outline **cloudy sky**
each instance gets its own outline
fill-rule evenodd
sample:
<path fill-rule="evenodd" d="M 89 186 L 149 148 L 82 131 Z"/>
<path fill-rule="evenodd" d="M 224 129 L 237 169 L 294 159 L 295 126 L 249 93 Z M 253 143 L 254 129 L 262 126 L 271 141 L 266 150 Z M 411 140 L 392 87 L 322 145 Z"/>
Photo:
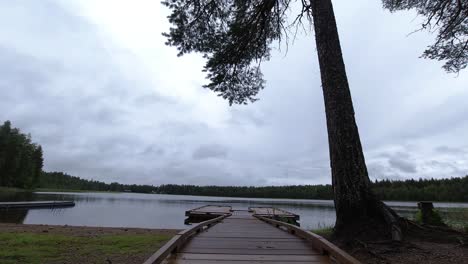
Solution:
<path fill-rule="evenodd" d="M 62 171 L 85 178 L 111 182 L 150 184 L 176 183 L 181 184 L 256 185 L 310 184 L 331 183 L 323 100 L 313 34 L 300 34 L 288 51 L 276 49 L 270 62 L 262 66 L 268 84 L 259 96 L 261 100 L 251 105 L 229 107 L 227 102 L 201 87 L 206 82 L 201 71 L 204 61 L 196 54 L 177 58 L 175 48 L 166 47 L 161 33 L 170 27 L 165 18 L 169 12 L 156 0 L 121 1 L 107 0 L 0 0 L 0 121 L 9 120 L 43 146 L 45 153 L 45 171 Z M 378 0 L 334 1 L 343 51 L 367 163 L 372 179 L 436 178 L 462 176 L 468 173 L 468 69 L 457 76 L 445 73 L 440 67 L 442 63 L 418 58 L 434 36 L 424 32 L 407 35 L 418 27 L 420 19 L 412 12 L 391 14 L 382 9 Z"/>

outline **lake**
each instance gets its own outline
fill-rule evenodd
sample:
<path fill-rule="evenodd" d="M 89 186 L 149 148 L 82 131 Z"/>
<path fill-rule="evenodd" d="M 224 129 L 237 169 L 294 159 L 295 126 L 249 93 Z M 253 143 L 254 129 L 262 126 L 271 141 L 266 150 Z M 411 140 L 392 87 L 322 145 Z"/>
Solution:
<path fill-rule="evenodd" d="M 185 211 L 207 204 L 220 205 L 229 205 L 236 209 L 246 209 L 250 207 L 263 206 L 278 207 L 294 213 L 300 215 L 300 223 L 302 228 L 311 229 L 332 226 L 335 221 L 335 213 L 332 201 L 328 200 L 265 199 L 257 198 L 237 198 L 172 195 L 125 193 L 71 193 L 49 192 L 37 192 L 35 193 L 19 193 L 5 197 L 0 197 L 0 201 L 15 201 L 68 200 L 72 200 L 76 203 L 75 207 L 54 209 L 0 210 L 0 222 L 60 225 L 119 227 L 181 229 L 188 228 L 184 225 Z M 412 217 L 416 210 L 416 202 L 386 202 L 400 214 L 407 217 Z M 468 203 L 434 203 L 435 207 L 447 214 L 460 208 L 468 209 Z"/>

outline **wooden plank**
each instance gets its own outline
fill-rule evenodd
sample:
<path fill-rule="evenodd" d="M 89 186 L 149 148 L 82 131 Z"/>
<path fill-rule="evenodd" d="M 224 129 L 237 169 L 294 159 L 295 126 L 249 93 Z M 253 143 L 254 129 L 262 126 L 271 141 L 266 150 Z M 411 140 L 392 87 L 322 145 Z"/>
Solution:
<path fill-rule="evenodd" d="M 213 219 L 202 222 L 190 228 L 180 232 L 169 241 L 145 261 L 144 264 L 160 263 L 168 256 L 174 251 L 178 248 L 182 247 L 188 238 L 194 234 L 200 232 L 204 227 L 213 225 L 229 215 L 223 215 Z"/>
<path fill-rule="evenodd" d="M 175 257 L 181 260 L 213 260 L 236 261 L 271 261 L 284 263 L 299 262 L 316 262 L 320 261 L 324 263 L 328 263 L 328 259 L 326 256 L 318 255 L 262 255 L 229 254 L 200 254 L 182 253 L 178 253 Z"/>
<path fill-rule="evenodd" d="M 185 253 L 204 254 L 235 254 L 242 255 L 240 254 L 251 255 L 282 255 L 280 256 L 287 255 L 318 255 L 318 251 L 313 251 L 309 249 L 277 249 L 279 248 L 263 249 L 233 248 L 204 248 L 184 247 L 183 249 L 177 252 Z"/>
<path fill-rule="evenodd" d="M 221 228 L 217 228 L 219 229 L 213 230 L 215 229 L 207 231 L 210 233 L 246 233 L 265 234 L 278 234 L 278 230 L 272 229 L 231 229 L 225 228 L 228 230 L 224 230 Z"/>
<path fill-rule="evenodd" d="M 273 264 L 286 263 L 283 261 L 277 261 L 271 260 L 267 261 L 261 260 L 257 261 L 247 260 L 205 260 L 207 259 L 197 260 L 193 259 L 187 260 L 177 259 L 168 260 L 165 264 L 269 264 L 267 263 Z M 304 264 L 325 263 L 330 263 L 323 260 L 317 260 L 315 261 L 287 261 L 287 263 L 300 264 Z"/>
<path fill-rule="evenodd" d="M 308 250 L 312 248 L 312 246 L 304 241 L 300 240 L 272 241 L 267 240 L 263 240 L 251 241 L 252 240 L 244 241 L 246 240 L 220 239 L 213 240 L 199 239 L 198 237 L 194 237 L 185 247 L 204 248 L 231 248 L 260 249 L 264 248 L 293 249 L 299 249 Z"/>
<path fill-rule="evenodd" d="M 255 214 L 253 215 L 258 215 L 270 217 L 275 217 L 290 218 L 294 218 L 295 220 L 299 220 L 299 215 L 294 214 L 290 212 L 278 208 L 272 207 L 250 207 L 249 210 L 250 210 Z"/>
<path fill-rule="evenodd" d="M 195 245 L 188 245 L 183 249 L 197 249 L 201 248 L 220 249 L 226 248 L 237 249 L 255 250 L 256 249 L 274 249 L 285 250 L 289 249 L 309 251 L 309 250 L 313 249 L 311 245 L 307 244 L 308 243 L 303 244 L 291 242 L 287 243 L 269 243 L 265 242 L 259 243 L 247 243 L 243 244 L 239 243 L 231 243 L 219 241 L 219 243 L 198 243 Z"/>
<path fill-rule="evenodd" d="M 328 255 L 333 258 L 336 263 L 345 264 L 358 264 L 362 263 L 327 240 L 320 236 L 311 232 L 302 229 L 296 226 L 275 220 L 271 219 L 265 217 L 257 216 L 261 220 L 276 226 L 281 226 L 287 228 L 290 232 L 293 231 L 297 235 L 311 242 L 314 247 L 320 252 Z"/>
<path fill-rule="evenodd" d="M 291 237 L 283 234 L 266 235 L 248 234 L 239 234 L 231 233 L 233 234 L 219 233 L 212 233 L 204 232 L 201 234 L 197 236 L 201 237 L 205 237 L 222 238 L 259 238 L 268 239 L 272 238 L 283 239 L 291 239 Z"/>
<path fill-rule="evenodd" d="M 207 205 L 206 205 L 197 208 L 186 211 L 186 216 L 200 214 L 230 214 L 232 207 L 230 206 Z"/>
<path fill-rule="evenodd" d="M 305 241 L 306 240 L 297 237 L 289 238 L 291 239 L 265 238 L 257 238 L 253 237 L 255 238 L 230 238 L 229 241 L 242 243 L 243 242 L 247 242 L 245 243 L 252 242 L 262 242 L 281 243 L 289 243 L 294 242 Z M 208 241 L 208 242 L 212 241 L 214 242 L 222 240 L 223 239 L 218 238 L 208 237 L 203 237 L 197 236 L 192 239 L 202 242 Z"/>
<path fill-rule="evenodd" d="M 293 216 L 296 214 L 293 214 L 284 210 L 272 207 L 252 207 L 250 208 L 255 214 L 276 215 Z"/>

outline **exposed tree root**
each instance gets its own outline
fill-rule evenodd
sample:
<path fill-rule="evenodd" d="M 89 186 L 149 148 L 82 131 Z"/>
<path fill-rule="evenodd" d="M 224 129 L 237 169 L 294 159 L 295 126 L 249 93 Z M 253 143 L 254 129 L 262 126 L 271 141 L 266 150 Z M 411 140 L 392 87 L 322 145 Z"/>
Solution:
<path fill-rule="evenodd" d="M 392 240 L 399 241 L 403 240 L 403 234 L 401 226 L 402 219 L 401 217 L 397 215 L 397 213 L 388 206 L 382 202 L 378 200 L 378 211 L 381 211 L 386 223 L 390 226 Z"/>
<path fill-rule="evenodd" d="M 360 243 L 379 244 L 401 246 L 401 242 L 405 241 L 407 235 L 410 239 L 416 237 L 422 240 L 437 242 L 447 242 L 464 245 L 468 244 L 468 234 L 443 226 L 435 226 L 423 224 L 419 224 L 415 222 L 399 216 L 393 210 L 383 203 L 379 201 L 372 212 L 375 217 L 367 217 L 364 219 L 355 219 L 351 222 L 347 222 L 345 226 L 337 227 L 332 237 L 333 241 L 339 241 L 340 244 L 352 244 L 359 240 Z M 410 246 L 408 243 L 406 247 Z"/>

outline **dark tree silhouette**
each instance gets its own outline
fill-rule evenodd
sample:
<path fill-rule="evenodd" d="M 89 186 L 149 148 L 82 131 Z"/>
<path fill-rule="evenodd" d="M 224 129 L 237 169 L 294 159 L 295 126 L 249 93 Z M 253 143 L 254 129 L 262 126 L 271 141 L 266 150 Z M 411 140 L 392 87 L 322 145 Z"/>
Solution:
<path fill-rule="evenodd" d="M 386 180 L 376 181 L 372 183 L 372 188 L 380 199 L 396 201 L 439 201 L 468 202 L 468 175 L 465 176 L 446 179 L 422 179 L 416 180 L 412 179 L 403 181 L 399 180 Z M 261 187 L 247 186 L 205 186 L 185 185 L 165 184 L 157 187 L 157 193 L 166 194 L 213 196 L 238 197 L 263 198 L 279 198 L 302 199 L 319 199 L 326 200 L 333 199 L 333 193 L 331 185 L 304 185 L 282 186 L 265 186 Z"/>
<path fill-rule="evenodd" d="M 433 32 L 438 31 L 435 42 L 426 49 L 422 55 L 423 58 L 433 59 L 446 61 L 443 67 L 447 72 L 453 72 L 457 73 L 466 67 L 468 62 L 468 1 L 464 0 L 382 0 L 384 8 L 388 9 L 393 12 L 403 10 L 415 9 L 417 13 L 425 18 L 422 24 L 421 30 L 426 29 Z"/>
<path fill-rule="evenodd" d="M 38 181 L 43 166 L 42 147 L 31 142 L 31 136 L 21 133 L 18 128 L 13 128 L 10 121 L 6 121 L 3 125 L 0 125 L 0 186 L 23 188 L 29 189 L 35 187 Z"/>
<path fill-rule="evenodd" d="M 205 86 L 232 103 L 244 104 L 255 101 L 257 93 L 265 86 L 260 69 L 261 62 L 269 59 L 271 42 L 287 39 L 296 27 L 306 20 L 314 25 L 325 105 L 332 176 L 332 183 L 337 219 L 335 227 L 335 235 L 340 238 L 349 239 L 372 224 L 380 235 L 391 236 L 395 239 L 401 239 L 401 231 L 397 214 L 376 198 L 371 188 L 354 114 L 353 106 L 340 45 L 334 14 L 331 0 L 300 0 L 302 9 L 292 23 L 288 23 L 287 15 L 295 1 L 289 0 L 253 0 L 249 1 L 227 0 L 168 0 L 163 2 L 172 12 L 168 18 L 172 25 L 169 32 L 164 34 L 168 40 L 166 44 L 177 47 L 180 55 L 192 52 L 200 52 L 207 60 L 204 70 L 210 83 Z"/>

